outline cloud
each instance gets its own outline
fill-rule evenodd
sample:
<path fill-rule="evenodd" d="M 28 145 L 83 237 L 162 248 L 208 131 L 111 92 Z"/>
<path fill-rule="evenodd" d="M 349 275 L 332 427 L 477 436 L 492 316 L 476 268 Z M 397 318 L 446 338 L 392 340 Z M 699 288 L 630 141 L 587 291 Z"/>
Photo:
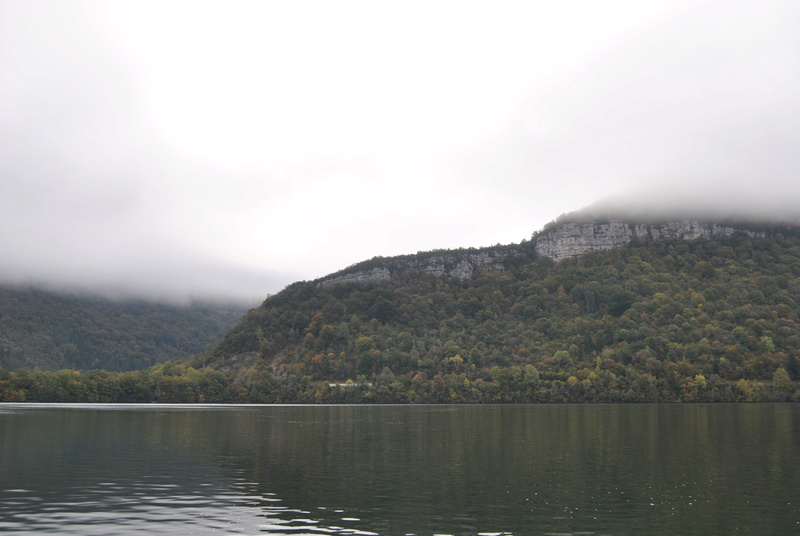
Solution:
<path fill-rule="evenodd" d="M 756 7 L 748 3 L 728 3 L 723 11 L 703 3 L 688 5 L 665 20 L 642 27 L 622 41 L 598 49 L 558 79 L 548 81 L 533 91 L 527 105 L 520 109 L 517 122 L 498 138 L 484 160 L 470 163 L 483 176 L 497 176 L 512 188 L 526 180 L 547 199 L 559 198 L 565 184 L 575 186 L 575 200 L 585 202 L 581 190 L 594 199 L 639 193 L 643 203 L 656 191 L 678 193 L 683 191 L 707 204 L 732 203 L 746 209 L 749 199 L 775 200 L 798 199 L 797 180 L 800 158 L 792 149 L 800 140 L 800 134 L 793 125 L 800 113 L 800 105 L 795 97 L 800 86 L 800 44 L 789 15 L 781 11 L 797 12 L 797 5 L 778 4 Z"/>
<path fill-rule="evenodd" d="M 637 2 L 587 2 L 478 4 L 410 2 L 387 5 L 370 3 L 194 2 L 47 3 L 5 2 L 0 5 L 0 222 L 0 279 L 14 281 L 31 280 L 175 297 L 234 294 L 256 300 L 294 280 L 316 278 L 365 258 L 438 248 L 477 246 L 520 241 L 559 215 L 610 197 L 649 209 L 674 209 L 694 203 L 704 209 L 791 214 L 798 199 L 800 84 L 800 38 L 794 27 L 800 8 L 795 2 L 675 2 L 653 4 Z"/>

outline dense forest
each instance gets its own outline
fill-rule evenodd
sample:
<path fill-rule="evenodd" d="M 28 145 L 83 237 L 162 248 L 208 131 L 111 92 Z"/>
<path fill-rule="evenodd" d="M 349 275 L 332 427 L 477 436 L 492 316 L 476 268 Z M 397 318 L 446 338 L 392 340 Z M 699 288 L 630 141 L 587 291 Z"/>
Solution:
<path fill-rule="evenodd" d="M 71 400 L 137 402 L 394 403 L 660 402 L 797 400 L 800 370 L 800 232 L 793 226 L 764 227 L 766 238 L 752 238 L 742 233 L 712 239 L 634 242 L 627 246 L 558 263 L 543 257 L 517 261 L 502 272 L 482 271 L 467 279 L 440 277 L 409 269 L 381 282 L 322 285 L 318 282 L 296 282 L 247 313 L 238 324 L 206 352 L 184 364 L 166 363 L 143 371 L 123 373 L 61 371 L 56 373 L 0 371 L 0 397 L 5 400 Z"/>
<path fill-rule="evenodd" d="M 237 305 L 197 304 L 178 306 L 139 301 L 116 301 L 103 298 L 55 292 L 34 288 L 0 287 L 0 366 L 8 370 L 27 368 L 45 370 L 59 369 L 125 371 L 142 369 L 171 360 L 184 360 L 203 351 L 205 346 L 219 338 L 240 319 L 246 309 Z"/>

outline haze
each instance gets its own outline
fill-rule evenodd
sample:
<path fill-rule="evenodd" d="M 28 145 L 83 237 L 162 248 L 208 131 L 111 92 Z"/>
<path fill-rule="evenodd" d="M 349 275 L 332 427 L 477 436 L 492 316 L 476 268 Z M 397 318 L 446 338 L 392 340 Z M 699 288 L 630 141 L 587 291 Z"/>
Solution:
<path fill-rule="evenodd" d="M 800 27 L 800 2 L 657 2 L 89 2 L 0 0 L 0 280 L 171 299 L 227 297 L 256 302 L 295 280 L 317 278 L 363 259 L 427 250 L 518 242 L 560 215 L 611 197 L 661 210 L 686 205 L 751 215 L 792 216 L 800 199 Z"/>

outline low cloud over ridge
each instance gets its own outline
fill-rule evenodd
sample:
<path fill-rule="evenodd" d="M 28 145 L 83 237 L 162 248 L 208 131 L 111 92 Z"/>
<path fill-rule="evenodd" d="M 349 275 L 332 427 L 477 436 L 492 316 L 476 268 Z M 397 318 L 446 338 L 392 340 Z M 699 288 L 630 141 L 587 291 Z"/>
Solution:
<path fill-rule="evenodd" d="M 258 300 L 297 279 L 313 279 L 372 256 L 520 241 L 558 216 L 607 198 L 644 212 L 699 211 L 727 216 L 792 218 L 800 199 L 800 100 L 800 3 L 786 1 L 748 2 L 579 2 L 485 5 L 407 3 L 391 6 L 352 2 L 322 5 L 313 14 L 293 3 L 172 2 L 159 8 L 141 2 L 4 2 L 0 5 L 0 252 L 0 282 L 34 282 L 182 300 L 215 295 Z"/>

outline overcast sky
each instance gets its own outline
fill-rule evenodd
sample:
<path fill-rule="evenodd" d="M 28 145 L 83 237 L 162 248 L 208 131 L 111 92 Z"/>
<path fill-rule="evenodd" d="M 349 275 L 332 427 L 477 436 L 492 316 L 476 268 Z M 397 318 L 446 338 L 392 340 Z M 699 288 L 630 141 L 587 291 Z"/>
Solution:
<path fill-rule="evenodd" d="M 364 259 L 426 250 L 519 242 L 556 217 L 609 197 L 665 199 L 678 205 L 687 195 L 726 207 L 756 206 L 772 213 L 796 209 L 800 193 L 800 1 L 694 1 L 326 2 L 89 2 L 0 0 L 0 282 L 34 282 L 186 298 L 224 295 L 258 301 L 296 280 L 317 278 Z"/>

